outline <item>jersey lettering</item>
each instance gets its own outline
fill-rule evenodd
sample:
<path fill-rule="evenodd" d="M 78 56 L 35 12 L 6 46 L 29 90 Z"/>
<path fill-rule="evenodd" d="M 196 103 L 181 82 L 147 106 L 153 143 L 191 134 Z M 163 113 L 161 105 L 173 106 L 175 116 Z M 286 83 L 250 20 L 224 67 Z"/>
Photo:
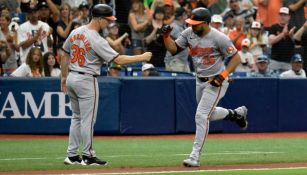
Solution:
<path fill-rule="evenodd" d="M 76 63 L 74 62 L 78 61 L 79 66 L 83 66 L 85 62 L 85 58 L 84 57 L 85 51 L 84 49 L 79 47 L 79 46 L 74 44 L 73 46 L 72 44 L 72 48 L 74 51 L 72 52 L 72 56 L 73 56 L 70 61 L 72 63 Z"/>
<path fill-rule="evenodd" d="M 215 57 L 213 56 L 207 56 L 203 57 L 203 64 L 206 65 L 211 65 L 215 64 Z"/>

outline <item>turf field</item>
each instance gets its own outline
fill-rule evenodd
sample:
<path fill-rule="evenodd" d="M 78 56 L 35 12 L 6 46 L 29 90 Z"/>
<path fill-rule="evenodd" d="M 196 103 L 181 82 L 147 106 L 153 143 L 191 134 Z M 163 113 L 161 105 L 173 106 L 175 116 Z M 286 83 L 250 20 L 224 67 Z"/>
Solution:
<path fill-rule="evenodd" d="M 94 147 L 97 153 L 97 156 L 108 161 L 108 165 L 104 167 L 90 166 L 85 167 L 80 165 L 72 166 L 63 165 L 63 161 L 66 155 L 67 137 L 61 138 L 35 139 L 23 139 L 5 138 L 0 140 L 0 174 L 16 173 L 31 174 L 30 171 L 37 171 L 48 174 L 47 170 L 65 173 L 75 173 L 82 169 L 81 173 L 93 173 L 92 169 L 103 174 L 105 169 L 107 173 L 114 173 L 120 170 L 131 169 L 142 174 L 143 170 L 137 170 L 146 168 L 150 172 L 155 172 L 154 174 L 203 174 L 204 172 L 208 175 L 228 175 L 232 174 L 239 175 L 243 174 L 256 175 L 264 174 L 269 175 L 273 174 L 284 175 L 307 175 L 307 168 L 295 168 L 289 169 L 286 163 L 307 163 L 307 138 L 270 138 L 244 139 L 239 137 L 235 139 L 221 139 L 209 138 L 205 145 L 205 151 L 201 160 L 202 167 L 197 169 L 182 168 L 181 161 L 186 158 L 191 151 L 192 139 L 177 138 L 174 135 L 174 138 L 170 137 L 161 139 L 157 138 L 143 138 L 116 139 L 116 137 L 94 139 Z M 271 164 L 273 163 L 283 163 L 285 169 L 266 169 L 266 164 Z M 227 165 L 237 165 L 237 167 L 224 169 Z M 165 171 L 164 173 L 159 173 L 155 168 Z M 245 168 L 247 164 L 253 168 Z M 171 169 L 175 167 L 182 169 Z M 251 165 L 259 166 L 256 168 Z"/>

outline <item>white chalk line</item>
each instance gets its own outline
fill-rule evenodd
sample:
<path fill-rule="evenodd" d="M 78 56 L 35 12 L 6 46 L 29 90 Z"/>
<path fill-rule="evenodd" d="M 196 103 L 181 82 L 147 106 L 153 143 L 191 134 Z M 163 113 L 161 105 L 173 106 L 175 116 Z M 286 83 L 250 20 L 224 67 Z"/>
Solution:
<path fill-rule="evenodd" d="M 261 154 L 281 154 L 284 152 L 269 152 L 251 151 L 240 151 L 236 152 L 226 151 L 225 152 L 215 153 L 205 153 L 206 156 L 215 155 L 244 155 Z M 36 160 L 53 159 L 64 159 L 65 157 L 50 158 L 44 157 L 29 157 L 27 158 L 23 157 L 19 158 L 4 158 L 0 159 L 0 161 L 13 161 L 32 160 Z M 134 154 L 132 155 L 106 155 L 102 157 L 107 158 L 112 158 L 129 157 L 152 157 L 152 155 Z M 190 154 L 169 154 L 163 156 L 171 156 L 173 157 L 178 156 L 187 156 Z"/>

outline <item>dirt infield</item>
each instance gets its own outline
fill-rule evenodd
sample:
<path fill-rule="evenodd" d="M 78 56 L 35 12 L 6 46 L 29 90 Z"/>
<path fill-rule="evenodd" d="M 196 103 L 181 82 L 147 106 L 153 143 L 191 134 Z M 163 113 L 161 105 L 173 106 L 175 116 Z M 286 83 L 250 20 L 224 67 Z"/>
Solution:
<path fill-rule="evenodd" d="M 227 165 L 204 165 L 198 168 L 186 168 L 181 166 L 175 167 L 166 167 L 144 168 L 124 168 L 90 169 L 68 170 L 59 170 L 37 171 L 27 171 L 8 173 L 9 172 L 1 173 L 0 174 L 11 174 L 9 175 L 18 174 L 80 174 L 103 173 L 107 173 L 142 172 L 148 172 L 171 171 L 178 171 L 201 170 L 212 170 L 235 169 L 240 169 L 263 168 L 276 168 L 299 167 L 307 167 L 307 162 L 305 163 L 294 163 L 254 164 Z M 281 133 L 251 133 L 229 134 L 209 134 L 209 139 L 257 139 L 286 138 L 307 138 L 307 132 L 283 132 Z M 161 139 L 165 138 L 170 139 L 193 139 L 195 135 L 149 135 L 151 136 L 145 135 L 147 136 L 95 136 L 95 139 L 106 139 L 110 140 L 129 139 Z M 0 135 L 0 139 L 68 139 L 68 136 L 41 135 Z"/>

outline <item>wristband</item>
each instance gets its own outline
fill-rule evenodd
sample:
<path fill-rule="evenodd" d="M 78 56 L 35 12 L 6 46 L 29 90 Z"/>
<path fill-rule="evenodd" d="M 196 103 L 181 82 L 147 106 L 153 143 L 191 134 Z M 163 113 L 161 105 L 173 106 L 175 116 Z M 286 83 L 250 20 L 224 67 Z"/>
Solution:
<path fill-rule="evenodd" d="M 225 69 L 220 75 L 225 79 L 227 76 L 228 78 L 229 73 L 227 69 Z"/>

